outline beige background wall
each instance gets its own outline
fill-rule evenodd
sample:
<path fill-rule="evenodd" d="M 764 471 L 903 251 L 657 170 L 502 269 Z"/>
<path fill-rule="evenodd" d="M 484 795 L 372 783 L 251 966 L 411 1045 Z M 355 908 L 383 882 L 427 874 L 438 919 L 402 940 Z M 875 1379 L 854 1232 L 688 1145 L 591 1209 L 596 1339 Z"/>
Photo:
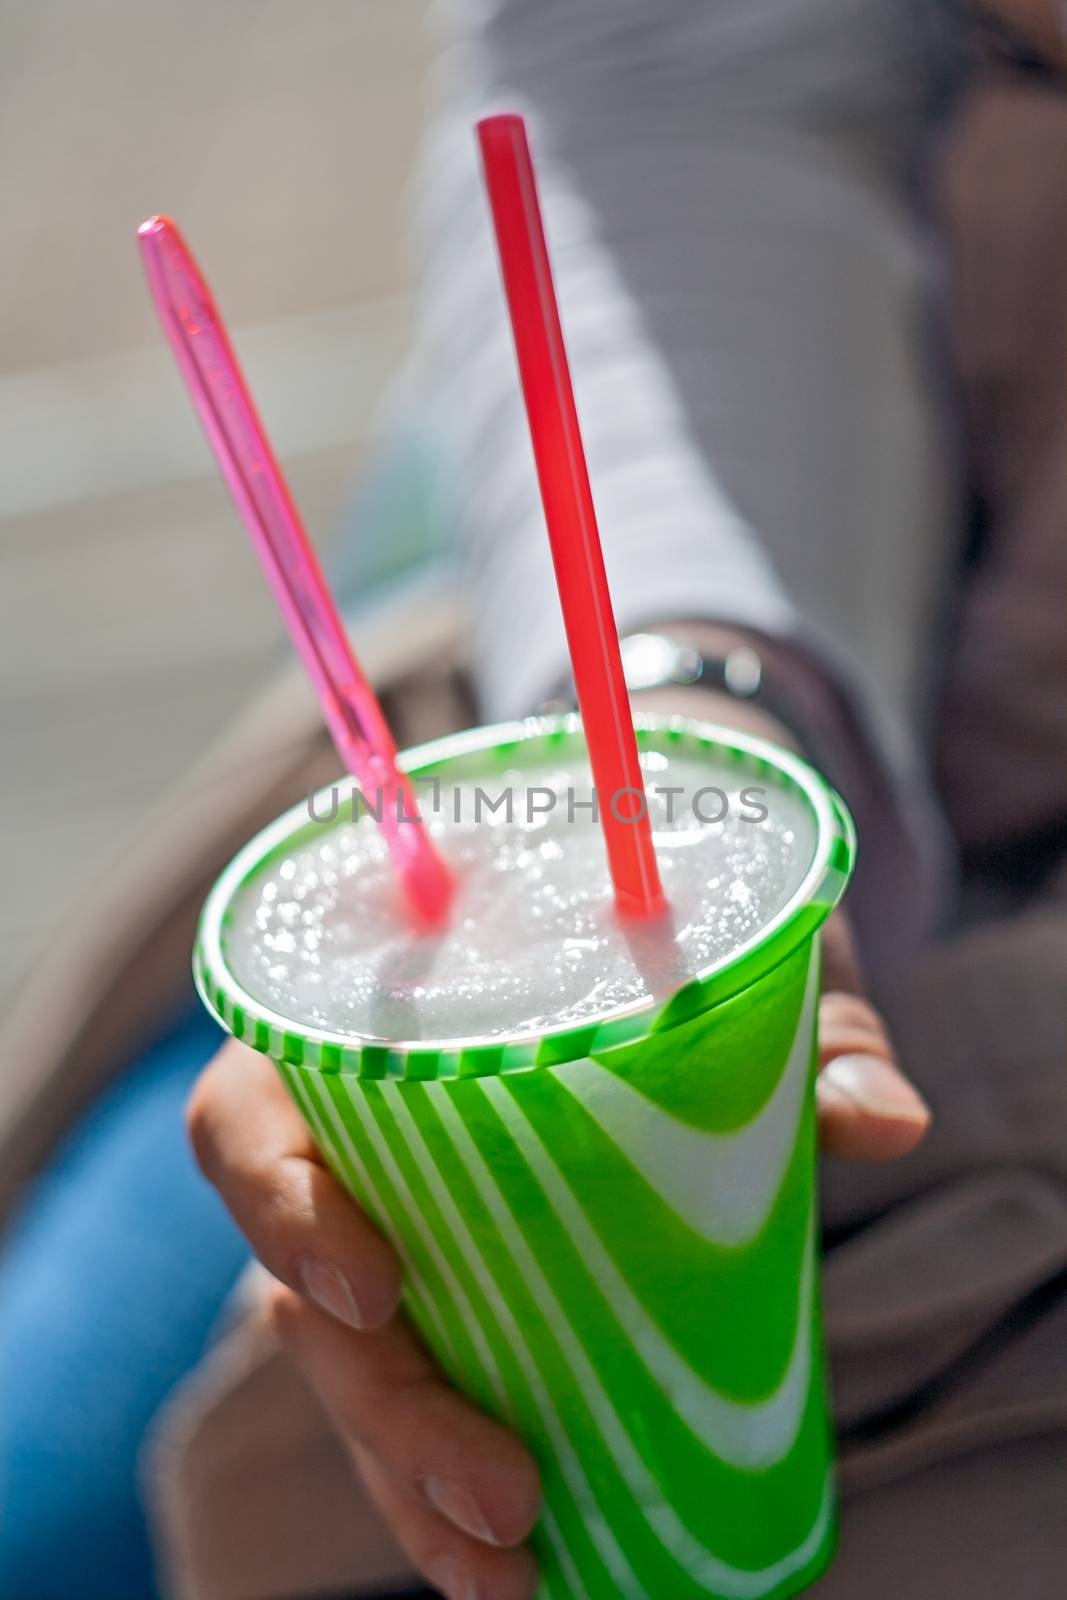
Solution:
<path fill-rule="evenodd" d="M 39 949 L 199 750 L 219 731 L 282 647 L 271 605 L 158 334 L 141 279 L 133 232 L 142 217 L 161 209 L 179 220 L 211 279 L 314 537 L 325 543 L 357 475 L 378 400 L 403 351 L 406 330 L 405 183 L 418 132 L 426 41 L 423 4 L 407 0 L 0 0 L 0 834 L 5 892 L 0 898 L 0 1005 Z"/>

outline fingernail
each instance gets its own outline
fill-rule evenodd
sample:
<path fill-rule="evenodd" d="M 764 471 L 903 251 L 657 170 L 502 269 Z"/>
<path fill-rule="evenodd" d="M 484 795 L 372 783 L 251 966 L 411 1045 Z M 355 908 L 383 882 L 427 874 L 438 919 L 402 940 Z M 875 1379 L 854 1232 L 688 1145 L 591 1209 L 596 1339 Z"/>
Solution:
<path fill-rule="evenodd" d="M 896 1068 L 882 1058 L 860 1054 L 847 1054 L 836 1057 L 829 1062 L 819 1078 L 822 1087 L 842 1096 L 868 1115 L 882 1119 L 904 1121 L 923 1126 L 930 1121 L 930 1112 L 924 1100 Z"/>
<path fill-rule="evenodd" d="M 472 1494 L 462 1485 L 445 1477 L 431 1476 L 423 1480 L 423 1492 L 432 1505 L 456 1526 L 473 1537 L 490 1544 L 498 1543 L 483 1512 Z"/>
<path fill-rule="evenodd" d="M 480 1591 L 476 1580 L 456 1559 L 449 1557 L 430 1567 L 426 1574 L 434 1588 L 451 1600 L 480 1600 Z"/>
<path fill-rule="evenodd" d="M 299 1275 L 303 1290 L 317 1305 L 339 1320 L 356 1329 L 364 1328 L 366 1323 L 349 1282 L 334 1264 L 317 1258 L 306 1257 L 300 1262 Z"/>

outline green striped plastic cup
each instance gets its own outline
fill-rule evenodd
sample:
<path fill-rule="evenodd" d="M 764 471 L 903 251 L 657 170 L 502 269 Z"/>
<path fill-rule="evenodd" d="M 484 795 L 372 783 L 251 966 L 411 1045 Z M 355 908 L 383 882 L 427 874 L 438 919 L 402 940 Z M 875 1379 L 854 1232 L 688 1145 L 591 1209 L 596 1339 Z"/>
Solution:
<path fill-rule="evenodd" d="M 582 1026 L 480 1041 L 414 1043 L 328 1034 L 271 1013 L 238 985 L 226 961 L 230 906 L 239 887 L 321 829 L 302 804 L 255 837 L 222 875 L 203 911 L 193 966 L 204 1003 L 227 1030 L 272 1057 L 330 1167 L 398 1249 L 406 1269 L 406 1310 L 451 1379 L 485 1409 L 515 1428 L 536 1453 L 545 1503 L 532 1541 L 542 1572 L 541 1594 L 553 1599 L 752 1600 L 796 1593 L 826 1565 L 834 1544 L 835 1512 L 818 1287 L 813 1081 L 821 924 L 840 898 L 853 866 L 854 834 L 844 806 L 805 763 L 764 743 L 689 721 L 637 718 L 640 747 L 734 763 L 741 782 L 793 790 L 810 807 L 816 844 L 801 887 L 758 937 L 662 1001 L 645 1001 Z M 470 731 L 407 753 L 407 770 L 461 784 L 583 755 L 580 726 L 571 717 Z"/>

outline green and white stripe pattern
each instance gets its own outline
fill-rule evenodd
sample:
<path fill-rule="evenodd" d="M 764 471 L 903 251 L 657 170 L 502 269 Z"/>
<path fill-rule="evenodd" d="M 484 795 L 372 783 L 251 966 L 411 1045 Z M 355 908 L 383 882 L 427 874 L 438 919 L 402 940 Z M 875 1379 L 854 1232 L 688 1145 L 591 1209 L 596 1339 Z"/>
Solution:
<path fill-rule="evenodd" d="M 791 1593 L 814 1575 L 827 1558 L 834 1530 L 814 1241 L 812 1064 L 818 961 L 810 942 L 744 996 L 649 1041 L 564 1065 L 461 1080 L 380 1082 L 283 1063 L 279 1069 L 333 1169 L 400 1249 L 407 1270 L 409 1313 L 453 1380 L 492 1413 L 514 1425 L 537 1453 L 545 1488 L 545 1512 L 535 1538 L 546 1596 L 751 1599 Z"/>
<path fill-rule="evenodd" d="M 224 958 L 230 903 L 240 883 L 300 835 L 302 807 L 270 826 L 233 861 L 205 905 L 193 968 L 203 1000 L 227 1029 L 271 1055 L 330 1166 L 397 1248 L 405 1265 L 407 1310 L 450 1378 L 484 1408 L 516 1428 L 537 1454 L 544 1488 L 544 1511 L 533 1538 L 547 1600 L 755 1600 L 799 1591 L 826 1565 L 834 1540 L 834 1502 L 818 1294 L 815 1200 L 814 1071 L 819 929 L 850 874 L 855 843 L 847 813 L 820 778 L 790 755 L 699 725 L 641 721 L 641 745 L 712 750 L 808 794 L 819 828 L 815 859 L 802 891 L 755 945 L 689 983 L 665 1004 L 543 1037 L 451 1047 L 350 1040 L 301 1028 L 265 1010 L 235 983 Z M 520 744 L 535 751 L 580 737 L 572 723 L 547 720 L 499 730 L 478 730 L 410 754 L 408 767 L 455 774 L 490 758 L 521 766 Z"/>

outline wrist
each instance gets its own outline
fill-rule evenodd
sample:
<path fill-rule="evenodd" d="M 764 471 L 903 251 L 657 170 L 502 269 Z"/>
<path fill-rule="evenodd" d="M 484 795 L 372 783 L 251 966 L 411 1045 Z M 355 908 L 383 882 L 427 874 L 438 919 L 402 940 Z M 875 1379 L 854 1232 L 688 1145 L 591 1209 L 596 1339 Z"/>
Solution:
<path fill-rule="evenodd" d="M 741 700 L 725 691 L 695 683 L 687 685 L 670 685 L 633 692 L 630 696 L 633 709 L 671 716 L 683 716 L 697 720 L 710 722 L 764 739 L 796 752 L 800 752 L 800 742 L 784 723 L 762 707 Z"/>
<path fill-rule="evenodd" d="M 819 762 L 825 732 L 833 720 L 832 701 L 824 678 L 805 653 L 792 644 L 738 625 L 685 619 L 647 622 L 637 633 L 624 635 L 623 647 L 629 698 L 633 709 L 705 720 L 760 737 Z M 572 689 L 540 703 L 544 712 L 576 709 Z M 635 660 L 632 647 L 640 647 Z"/>
<path fill-rule="evenodd" d="M 803 707 L 805 669 L 789 646 L 734 624 L 686 620 L 650 623 L 647 630 L 693 658 L 685 663 L 685 673 L 674 680 L 631 686 L 630 696 L 634 709 L 704 719 L 763 738 L 803 754 L 809 743 Z"/>

